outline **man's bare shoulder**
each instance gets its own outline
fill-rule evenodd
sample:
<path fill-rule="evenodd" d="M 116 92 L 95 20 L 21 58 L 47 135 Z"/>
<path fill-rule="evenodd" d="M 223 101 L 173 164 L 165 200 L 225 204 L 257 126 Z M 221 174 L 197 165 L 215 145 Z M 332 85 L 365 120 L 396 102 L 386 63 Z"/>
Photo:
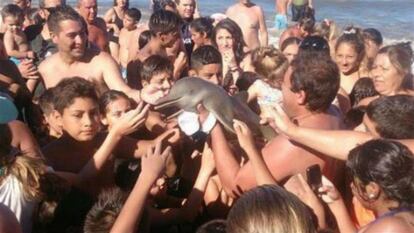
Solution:
<path fill-rule="evenodd" d="M 39 64 L 38 70 L 42 73 L 44 70 L 45 72 L 48 67 L 57 65 L 59 59 L 58 54 L 59 53 L 56 53 L 49 56 Z"/>

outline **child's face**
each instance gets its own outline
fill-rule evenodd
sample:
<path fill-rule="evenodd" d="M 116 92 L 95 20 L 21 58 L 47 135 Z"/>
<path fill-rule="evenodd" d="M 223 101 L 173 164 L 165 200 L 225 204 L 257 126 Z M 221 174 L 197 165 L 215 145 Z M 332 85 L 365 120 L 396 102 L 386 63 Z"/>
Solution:
<path fill-rule="evenodd" d="M 20 31 L 21 29 L 22 23 L 23 21 L 21 17 L 8 16 L 4 18 L 4 24 L 6 25 L 6 29 L 11 31 L 12 32 Z"/>
<path fill-rule="evenodd" d="M 55 116 L 56 115 L 52 113 L 48 114 L 49 115 L 44 114 L 44 118 L 49 128 L 50 135 L 54 136 L 58 136 L 62 135 L 62 127 L 58 120 Z"/>
<path fill-rule="evenodd" d="M 64 109 L 60 119 L 64 130 L 73 138 L 78 141 L 89 141 L 93 139 L 99 130 L 99 120 L 100 120 L 98 107 L 97 103 L 93 99 L 87 98 L 75 98 L 74 103 Z"/>
<path fill-rule="evenodd" d="M 197 77 L 201 78 L 207 81 L 217 85 L 221 85 L 222 81 L 222 69 L 221 64 L 209 64 L 202 66 L 197 72 Z"/>
<path fill-rule="evenodd" d="M 129 100 L 124 98 L 120 97 L 107 105 L 106 110 L 105 118 L 103 120 L 104 124 L 107 124 L 110 129 L 114 123 L 125 113 L 131 110 L 131 104 Z"/>
<path fill-rule="evenodd" d="M 172 74 L 168 72 L 163 72 L 153 75 L 150 81 L 150 84 L 153 84 L 159 87 L 165 96 L 170 90 L 172 85 L 171 82 L 172 78 Z M 145 83 L 144 84 L 145 86 Z"/>
<path fill-rule="evenodd" d="M 137 21 L 129 16 L 127 15 L 125 15 L 123 20 L 123 24 L 124 26 L 127 30 L 131 30 L 135 28 L 137 23 Z"/>

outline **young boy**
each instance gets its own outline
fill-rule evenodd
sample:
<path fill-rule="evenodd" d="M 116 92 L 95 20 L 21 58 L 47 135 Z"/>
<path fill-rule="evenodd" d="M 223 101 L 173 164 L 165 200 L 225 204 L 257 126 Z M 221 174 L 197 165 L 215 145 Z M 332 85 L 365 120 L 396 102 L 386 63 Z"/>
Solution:
<path fill-rule="evenodd" d="M 214 47 L 209 45 L 205 45 L 198 48 L 192 53 L 191 60 L 191 67 L 189 73 L 190 76 L 201 78 L 217 85 L 222 85 L 222 60 L 220 52 Z"/>
<path fill-rule="evenodd" d="M 138 41 L 139 35 L 143 30 L 143 28 L 138 26 L 138 22 L 140 21 L 141 17 L 141 13 L 138 9 L 134 8 L 129 8 L 131 9 L 126 10 L 123 22 L 124 27 L 121 29 L 119 37 L 119 62 L 121 66 L 122 74 L 123 78 L 126 78 L 126 69 L 128 62 L 129 48 L 131 41 L 135 41 L 135 43 Z"/>
<path fill-rule="evenodd" d="M 148 147 L 162 140 L 171 135 L 162 135 L 153 141 L 136 140 L 126 136 L 144 123 L 148 109 L 148 105 L 143 107 L 142 103 L 138 108 L 125 113 L 107 133 L 100 132 L 100 116 L 98 104 L 98 98 L 93 83 L 79 77 L 65 78 L 55 87 L 54 94 L 54 112 L 55 116 L 63 130 L 63 135 L 58 139 L 44 148 L 44 154 L 48 164 L 58 171 L 62 172 L 79 173 L 88 163 L 95 154 L 106 152 L 108 155 L 99 167 L 97 161 L 93 162 L 90 169 L 86 169 L 86 172 L 96 172 L 92 182 L 79 185 L 84 190 L 96 195 L 102 187 L 113 186 L 113 154 L 120 155 L 126 158 L 134 157 L 139 158 L 147 151 Z M 168 141 L 174 143 L 172 136 Z"/>
<path fill-rule="evenodd" d="M 7 55 L 11 57 L 14 62 L 18 64 L 20 59 L 28 58 L 33 59 L 35 58 L 35 54 L 30 49 L 26 36 L 23 31 L 22 27 L 24 18 L 23 11 L 16 5 L 12 4 L 8 4 L 2 9 L 1 13 L 3 21 L 6 27 L 6 30 L 4 34 L 4 43 Z"/>
<path fill-rule="evenodd" d="M 62 128 L 59 124 L 56 119 L 55 114 L 53 114 L 54 108 L 53 102 L 54 94 L 54 88 L 52 88 L 45 90 L 45 92 L 40 96 L 39 101 L 39 106 L 43 114 L 44 121 L 48 131 L 47 133 L 47 137 L 45 141 L 45 143 L 53 141 L 61 137 L 62 135 Z"/>
<path fill-rule="evenodd" d="M 133 79 L 137 79 L 139 75 L 138 67 L 139 63 L 144 61 L 152 55 L 159 55 L 167 58 L 166 48 L 172 48 L 180 36 L 179 28 L 181 21 L 180 17 L 176 14 L 169 11 L 161 10 L 152 14 L 149 21 L 149 29 L 151 33 L 151 38 L 149 42 L 142 49 L 138 50 L 137 42 L 135 46 L 130 46 L 129 60 L 128 65 L 128 80 Z"/>

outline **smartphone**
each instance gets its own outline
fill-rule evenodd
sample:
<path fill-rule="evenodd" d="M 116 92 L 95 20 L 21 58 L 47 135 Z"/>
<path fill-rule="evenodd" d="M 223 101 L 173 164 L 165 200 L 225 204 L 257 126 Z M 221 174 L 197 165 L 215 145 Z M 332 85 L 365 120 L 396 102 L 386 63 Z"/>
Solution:
<path fill-rule="evenodd" d="M 306 172 L 307 174 L 307 181 L 312 190 L 316 193 L 318 192 L 318 190 L 322 185 L 322 175 L 320 165 L 319 167 L 318 163 L 307 168 Z"/>

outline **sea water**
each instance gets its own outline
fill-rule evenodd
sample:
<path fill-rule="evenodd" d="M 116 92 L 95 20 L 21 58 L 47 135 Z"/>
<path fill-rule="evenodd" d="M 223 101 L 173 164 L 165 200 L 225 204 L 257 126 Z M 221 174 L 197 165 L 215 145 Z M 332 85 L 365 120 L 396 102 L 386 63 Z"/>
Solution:
<path fill-rule="evenodd" d="M 313 0 L 317 20 L 332 19 L 341 27 L 352 25 L 364 28 L 371 27 L 378 29 L 383 34 L 386 44 L 397 41 L 414 41 L 414 0 Z M 274 29 L 275 0 L 254 0 L 253 2 L 262 7 L 264 11 L 270 37 L 270 42 L 275 43 L 280 32 Z M 206 16 L 219 12 L 224 13 L 228 7 L 238 1 L 236 0 L 197 0 L 201 15 Z M 151 12 L 150 7 L 150 0 L 130 0 L 130 6 L 139 8 L 143 14 L 143 20 L 147 20 Z M 106 10 L 113 6 L 113 0 L 98 0 L 99 14 L 103 15 Z M 77 0 L 66 0 L 69 5 L 74 6 L 76 5 Z M 0 5 L 8 4 L 12 0 L 0 0 Z M 38 0 L 33 0 L 34 5 L 37 5 Z"/>

